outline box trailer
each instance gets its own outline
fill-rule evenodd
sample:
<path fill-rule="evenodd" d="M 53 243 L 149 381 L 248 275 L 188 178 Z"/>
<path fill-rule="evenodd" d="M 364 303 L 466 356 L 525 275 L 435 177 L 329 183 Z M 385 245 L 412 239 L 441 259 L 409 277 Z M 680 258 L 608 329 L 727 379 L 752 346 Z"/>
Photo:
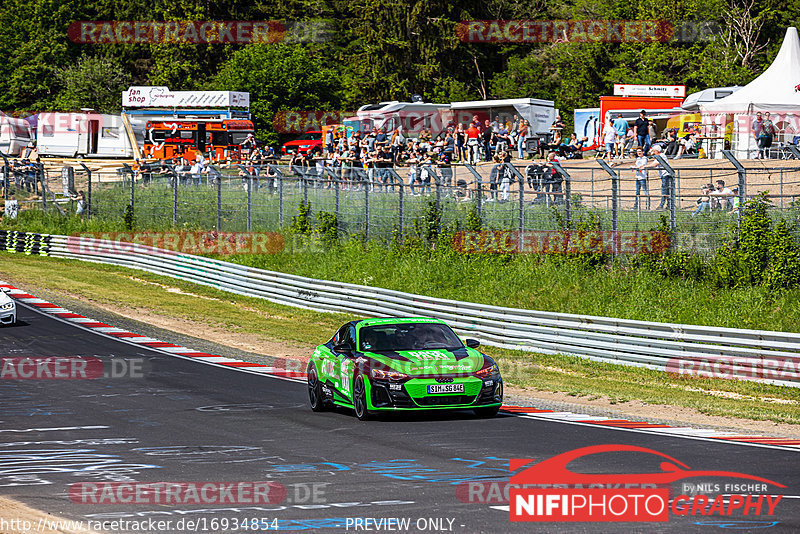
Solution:
<path fill-rule="evenodd" d="M 77 156 L 129 158 L 134 157 L 135 153 L 121 116 L 95 113 L 56 113 L 39 113 L 37 129 L 37 151 L 40 156 L 79 157 Z M 143 129 L 134 125 L 134 134 L 140 147 L 144 141 Z"/>
<path fill-rule="evenodd" d="M 487 119 L 491 121 L 499 117 L 500 121 L 504 123 L 512 119 L 515 115 L 524 120 L 529 120 L 532 135 L 540 135 L 552 133 L 548 130 L 558 114 L 553 101 L 529 98 L 454 102 L 450 105 L 454 123 L 467 125 L 476 114 L 482 123 Z"/>

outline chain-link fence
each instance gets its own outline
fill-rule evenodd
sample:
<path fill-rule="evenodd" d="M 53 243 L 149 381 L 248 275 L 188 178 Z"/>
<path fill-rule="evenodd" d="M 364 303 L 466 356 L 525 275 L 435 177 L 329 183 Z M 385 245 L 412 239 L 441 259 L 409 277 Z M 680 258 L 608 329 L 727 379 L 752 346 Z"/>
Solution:
<path fill-rule="evenodd" d="M 197 174 L 179 171 L 171 166 L 135 171 L 126 165 L 113 172 L 92 172 L 84 166 L 74 169 L 74 181 L 67 187 L 65 173 L 47 172 L 42 207 L 65 202 L 68 187 L 87 191 L 89 216 L 102 220 L 124 222 L 127 210 L 138 228 L 183 228 L 228 231 L 274 231 L 288 228 L 303 202 L 313 227 L 321 211 L 335 216 L 340 237 L 359 234 L 371 239 L 389 239 L 414 233 L 425 236 L 444 227 L 452 229 L 555 230 L 567 227 L 616 231 L 647 231 L 666 223 L 674 232 L 678 249 L 706 252 L 714 250 L 741 215 L 741 205 L 764 190 L 773 204 L 772 215 L 796 223 L 800 212 L 795 200 L 800 194 L 800 168 L 792 161 L 779 162 L 785 166 L 750 165 L 747 169 L 732 158 L 728 165 L 719 161 L 694 162 L 676 167 L 674 161 L 648 159 L 651 167 L 637 170 L 632 162 L 610 165 L 601 160 L 581 162 L 467 165 L 378 168 L 274 165 L 216 168 Z M 711 183 L 712 192 L 701 189 Z"/>

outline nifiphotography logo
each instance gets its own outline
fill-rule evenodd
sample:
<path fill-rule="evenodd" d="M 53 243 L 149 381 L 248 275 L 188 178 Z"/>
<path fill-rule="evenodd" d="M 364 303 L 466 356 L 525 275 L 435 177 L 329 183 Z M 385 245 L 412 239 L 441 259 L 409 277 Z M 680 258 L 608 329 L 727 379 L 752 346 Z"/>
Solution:
<path fill-rule="evenodd" d="M 511 471 L 509 498 L 510 521 L 518 522 L 668 522 L 672 516 L 700 516 L 707 519 L 717 517 L 728 520 L 743 517 L 772 517 L 783 496 L 766 493 L 769 487 L 786 488 L 782 484 L 765 478 L 737 472 L 710 470 L 694 470 L 675 458 L 654 450 L 636 446 L 610 444 L 579 448 L 533 464 L 526 468 L 534 460 L 513 458 L 508 464 Z M 575 472 L 569 468 L 572 463 L 587 465 L 587 459 L 599 453 L 617 453 L 616 459 L 619 463 L 620 452 L 659 461 L 659 472 L 621 474 Z M 623 465 L 636 465 L 622 461 Z"/>

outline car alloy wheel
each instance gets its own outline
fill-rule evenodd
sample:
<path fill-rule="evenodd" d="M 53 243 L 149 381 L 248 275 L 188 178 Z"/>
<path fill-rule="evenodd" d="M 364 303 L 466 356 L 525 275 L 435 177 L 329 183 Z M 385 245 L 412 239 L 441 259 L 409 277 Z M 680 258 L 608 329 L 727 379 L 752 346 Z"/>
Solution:
<path fill-rule="evenodd" d="M 324 401 L 322 395 L 320 382 L 319 382 L 314 364 L 310 362 L 307 372 L 308 387 L 310 404 L 312 411 L 319 412 L 324 410 Z"/>
<path fill-rule="evenodd" d="M 358 419 L 363 421 L 369 419 L 369 412 L 367 408 L 366 391 L 363 376 L 359 374 L 354 378 L 353 393 L 353 403 L 355 412 Z"/>

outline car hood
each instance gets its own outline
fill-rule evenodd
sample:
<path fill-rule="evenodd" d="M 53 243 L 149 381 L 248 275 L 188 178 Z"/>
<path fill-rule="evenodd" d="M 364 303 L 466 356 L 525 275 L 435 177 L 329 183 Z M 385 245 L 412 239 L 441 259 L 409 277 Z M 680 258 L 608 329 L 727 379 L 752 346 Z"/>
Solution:
<path fill-rule="evenodd" d="M 464 347 L 455 350 L 439 349 L 432 349 L 408 351 L 384 351 L 372 352 L 366 351 L 361 354 L 368 358 L 376 368 L 401 372 L 411 376 L 472 373 L 481 369 L 484 365 L 485 355 L 474 349 Z"/>
<path fill-rule="evenodd" d="M 13 302 L 13 299 L 3 292 L 0 292 L 0 306 L 8 303 L 9 302 Z"/>

